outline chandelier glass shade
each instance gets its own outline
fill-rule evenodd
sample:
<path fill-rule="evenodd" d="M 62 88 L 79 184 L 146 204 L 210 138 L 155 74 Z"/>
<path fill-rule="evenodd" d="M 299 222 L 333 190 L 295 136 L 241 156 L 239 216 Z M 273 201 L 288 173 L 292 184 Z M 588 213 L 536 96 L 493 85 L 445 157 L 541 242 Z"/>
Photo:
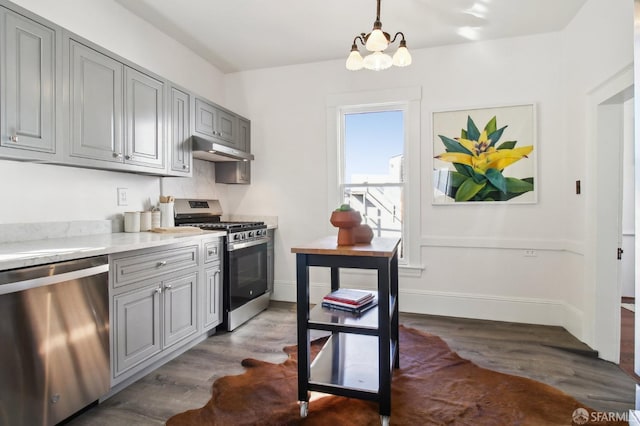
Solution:
<path fill-rule="evenodd" d="M 377 71 L 386 69 L 392 66 L 404 67 L 410 65 L 412 61 L 411 56 L 406 46 L 406 41 L 402 32 L 397 32 L 391 39 L 390 35 L 382 30 L 382 24 L 380 20 L 380 6 L 381 0 L 377 0 L 377 15 L 371 32 L 367 34 L 363 33 L 355 37 L 352 44 L 351 51 L 346 61 L 346 68 L 349 70 L 359 70 L 363 68 Z M 394 43 L 398 37 L 401 37 L 399 47 L 392 57 L 388 54 L 384 52 L 390 44 Z M 371 52 L 363 58 L 358 48 L 358 42 L 365 47 L 367 51 Z"/>

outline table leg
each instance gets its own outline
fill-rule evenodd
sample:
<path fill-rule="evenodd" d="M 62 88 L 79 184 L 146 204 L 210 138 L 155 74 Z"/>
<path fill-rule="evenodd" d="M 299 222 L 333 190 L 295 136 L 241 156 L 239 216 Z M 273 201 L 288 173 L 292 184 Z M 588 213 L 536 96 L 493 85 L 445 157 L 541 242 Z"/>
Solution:
<path fill-rule="evenodd" d="M 297 329 L 298 351 L 298 400 L 301 404 L 301 415 L 307 411 L 309 398 L 308 391 L 308 381 L 310 373 L 310 335 L 308 327 L 309 315 L 309 278 L 308 259 L 306 254 L 296 254 L 297 283 Z"/>

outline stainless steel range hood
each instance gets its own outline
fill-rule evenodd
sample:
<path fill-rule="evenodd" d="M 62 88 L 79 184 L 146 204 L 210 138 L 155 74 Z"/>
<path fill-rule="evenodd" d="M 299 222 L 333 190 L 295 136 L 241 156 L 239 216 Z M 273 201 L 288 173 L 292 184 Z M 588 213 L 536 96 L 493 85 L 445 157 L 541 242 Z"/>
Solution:
<path fill-rule="evenodd" d="M 198 136 L 191 135 L 192 145 L 193 157 L 198 159 L 215 162 L 251 161 L 255 156 L 250 153 L 238 150 L 219 144 Z"/>

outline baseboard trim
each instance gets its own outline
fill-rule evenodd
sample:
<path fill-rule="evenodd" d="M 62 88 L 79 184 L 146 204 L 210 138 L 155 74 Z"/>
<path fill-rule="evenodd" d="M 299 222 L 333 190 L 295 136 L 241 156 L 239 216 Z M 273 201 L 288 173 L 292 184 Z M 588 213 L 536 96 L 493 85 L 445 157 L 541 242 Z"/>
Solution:
<path fill-rule="evenodd" d="M 583 340 L 582 331 L 582 312 L 562 301 L 532 298 L 506 297 L 491 295 L 440 292 L 412 289 L 400 289 L 400 303 L 399 308 L 401 312 L 447 316 L 522 323 L 558 326 L 563 327 L 578 339 Z M 296 288 L 294 283 L 280 281 L 275 283 L 274 293 L 272 299 L 282 301 L 296 302 Z M 310 284 L 310 301 L 317 304 L 329 290 L 329 284 L 314 283 Z"/>

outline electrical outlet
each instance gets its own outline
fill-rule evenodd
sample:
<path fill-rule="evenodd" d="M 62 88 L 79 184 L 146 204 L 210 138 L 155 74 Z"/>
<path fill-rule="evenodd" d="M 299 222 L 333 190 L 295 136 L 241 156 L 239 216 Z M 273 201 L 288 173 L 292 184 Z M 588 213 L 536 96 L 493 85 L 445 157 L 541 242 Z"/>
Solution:
<path fill-rule="evenodd" d="M 128 204 L 128 192 L 127 188 L 117 188 L 117 205 L 120 206 L 127 206 Z"/>
<path fill-rule="evenodd" d="M 527 249 L 526 251 L 525 249 L 524 256 L 527 257 L 536 257 L 537 255 L 537 254 L 536 250 L 531 249 Z"/>

